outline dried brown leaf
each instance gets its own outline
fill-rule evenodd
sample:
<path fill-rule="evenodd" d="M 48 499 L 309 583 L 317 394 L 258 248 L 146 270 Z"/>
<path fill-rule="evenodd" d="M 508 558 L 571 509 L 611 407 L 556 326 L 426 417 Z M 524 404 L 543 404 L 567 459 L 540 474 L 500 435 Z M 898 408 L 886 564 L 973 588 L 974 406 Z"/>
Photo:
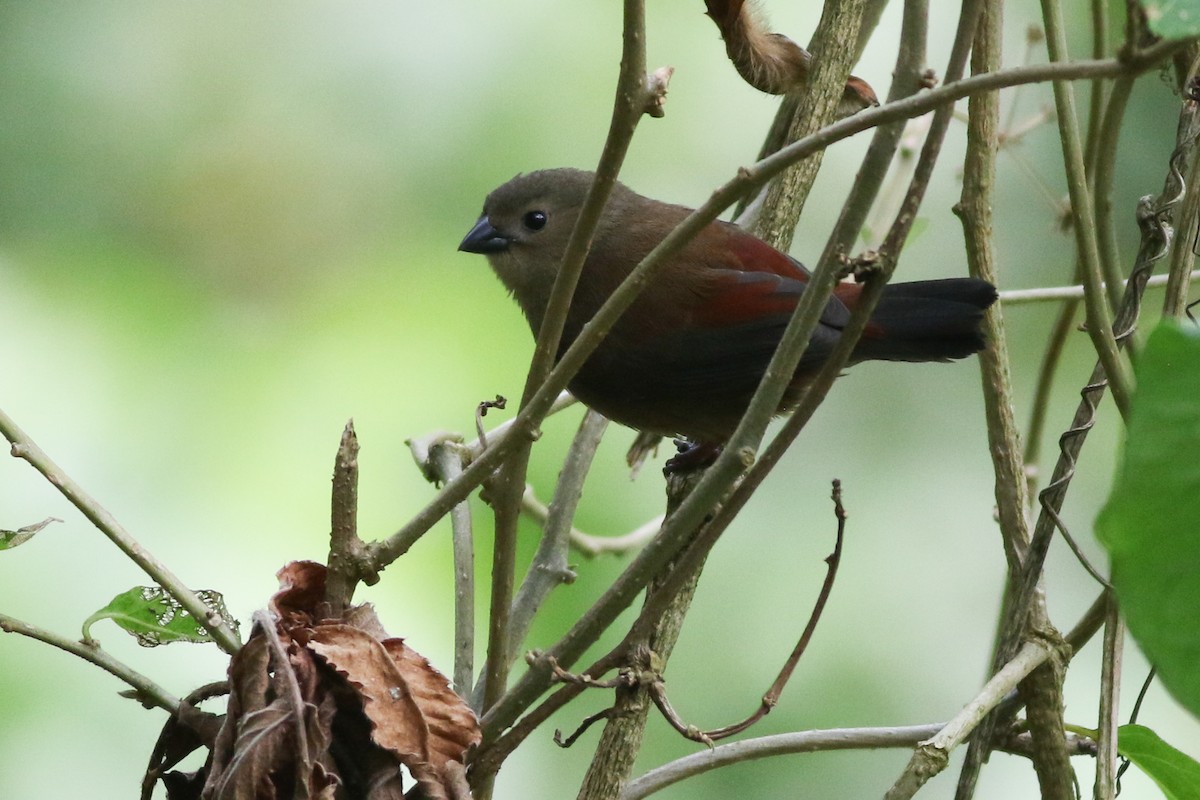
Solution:
<path fill-rule="evenodd" d="M 397 639 L 379 640 L 360 629 L 345 624 L 323 624 L 313 629 L 308 646 L 340 674 L 357 690 L 363 709 L 372 726 L 371 739 L 381 747 L 393 753 L 408 769 L 430 798 L 452 797 L 444 770 L 450 762 L 463 762 L 467 748 L 479 741 L 480 733 L 475 715 L 449 687 L 449 681 L 424 658 Z"/>
<path fill-rule="evenodd" d="M 275 778 L 293 774 L 292 764 L 296 750 L 291 736 L 293 711 L 285 701 L 280 699 L 263 708 L 241 715 L 238 721 L 235 746 L 226 769 L 210 777 L 202 797 L 213 800 L 250 800 L 287 796 L 275 790 Z"/>
<path fill-rule="evenodd" d="M 320 563 L 309 561 L 294 561 L 288 563 L 276 573 L 280 586 L 279 590 L 273 595 L 268 604 L 269 609 L 275 617 L 281 620 L 281 626 L 287 628 L 294 624 L 313 621 L 317 615 L 317 609 L 324 600 L 327 569 Z"/>
<path fill-rule="evenodd" d="M 208 800 L 283 800 L 287 798 L 331 797 L 339 782 L 334 760 L 329 751 L 333 736 L 333 722 L 336 710 L 335 698 L 319 685 L 322 670 L 313 663 L 314 656 L 305 649 L 292 646 L 287 665 L 272 664 L 267 639 L 259 629 L 233 659 L 230 668 L 230 698 L 225 719 L 214 745 L 202 798 Z M 288 668 L 301 687 L 303 726 L 297 719 L 297 706 L 287 680 Z M 306 747 L 300 748 L 297 738 L 302 730 Z M 300 754 L 307 753 L 310 761 L 305 762 Z"/>

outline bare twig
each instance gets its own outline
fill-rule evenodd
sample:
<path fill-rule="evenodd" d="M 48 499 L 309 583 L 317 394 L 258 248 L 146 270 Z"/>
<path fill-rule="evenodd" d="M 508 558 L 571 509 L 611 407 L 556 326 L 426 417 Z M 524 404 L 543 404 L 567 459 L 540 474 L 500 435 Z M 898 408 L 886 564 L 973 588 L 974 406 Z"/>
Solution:
<path fill-rule="evenodd" d="M 454 688 L 460 696 L 467 697 L 471 689 L 474 671 L 475 627 L 474 609 L 475 603 L 475 567 L 473 522 L 469 503 L 464 501 L 453 508 L 450 514 L 452 541 L 454 580 L 454 655 L 453 678 Z M 462 444 L 448 439 L 431 448 L 430 465 L 435 471 L 437 480 L 448 482 L 457 478 L 461 474 L 466 451 Z"/>
<path fill-rule="evenodd" d="M 670 562 L 646 589 L 646 606 L 658 600 L 663 612 L 637 636 L 627 636 L 615 652 L 622 653 L 627 661 L 620 670 L 611 714 L 605 726 L 578 795 L 578 800 L 615 800 L 628 779 L 642 743 L 651 699 L 657 700 L 664 670 L 673 651 L 696 589 L 704 562 L 700 559 L 690 566 Z M 674 514 L 701 480 L 698 472 L 671 474 L 667 482 L 667 518 Z M 664 576 L 674 576 L 685 570 L 684 578 L 668 586 Z"/>
<path fill-rule="evenodd" d="M 539 331 L 521 402 L 522 410 L 541 407 L 548 389 L 558 393 L 560 378 L 551 376 L 572 296 L 607 199 L 612 190 L 636 126 L 644 114 L 661 109 L 661 99 L 666 90 L 666 74 L 648 82 L 646 71 L 644 6 L 642 0 L 625 0 L 622 57 L 610 127 L 593 182 L 567 244 Z M 521 442 L 505 462 L 496 480 L 494 504 L 495 529 L 485 683 L 482 707 L 487 709 L 496 703 L 507 688 L 509 665 L 510 616 L 515 578 L 516 533 L 531 444 L 528 440 Z M 472 776 L 483 781 L 482 800 L 490 795 L 486 776 Z M 580 366 L 581 361 L 565 373 L 568 380 Z"/>
<path fill-rule="evenodd" d="M 1008 290 L 999 292 L 999 302 L 1004 306 L 1013 306 L 1082 298 L 1085 288 L 1081 285 Z M 1156 288 L 1165 286 L 1168 282 L 1170 276 L 1164 274 L 1150 277 L 1145 288 Z M 1200 279 L 1200 270 L 1194 270 L 1186 274 L 1185 286 Z M 1122 281 L 1120 285 L 1124 286 L 1128 282 Z"/>
<path fill-rule="evenodd" d="M 25 460 L 82 513 L 100 531 L 155 582 L 176 600 L 212 637 L 214 642 L 224 651 L 231 654 L 237 651 L 241 644 L 237 635 L 221 617 L 206 606 L 203 601 L 164 564 L 154 556 L 139 542 L 105 509 L 51 459 L 4 411 L 0 409 L 0 433 L 10 442 L 12 456 Z"/>
<path fill-rule="evenodd" d="M 952 720 L 929 739 L 921 742 L 905 770 L 885 796 L 885 800 L 902 800 L 913 796 L 928 780 L 946 767 L 950 751 L 962 743 L 971 732 L 998 703 L 1036 668 L 1052 656 L 1052 649 L 1043 642 L 1032 639 L 1022 647 L 1018 654 L 992 677 L 977 696 Z"/>
<path fill-rule="evenodd" d="M 1009 371 L 1009 358 L 1001 307 L 993 307 L 985 313 L 984 326 L 988 346 L 979 356 L 989 448 L 995 477 L 994 490 L 1003 545 L 1011 575 L 1017 573 L 1030 538 L 1025 514 L 1027 489 L 1019 431 L 1015 421 L 1013 393 Z M 999 284 L 992 243 L 994 191 L 999 130 L 999 98 L 995 94 L 972 96 L 969 106 L 968 139 L 961 198 L 954 210 L 962 221 L 969 274 L 995 285 Z M 972 72 L 980 75 L 993 70 L 1000 64 L 1001 22 L 998 9 L 985 9 L 978 27 L 972 54 Z"/>
<path fill-rule="evenodd" d="M 137 672 L 112 656 L 97 645 L 92 645 L 58 635 L 4 614 L 0 614 L 0 631 L 17 634 L 42 642 L 72 654 L 101 668 L 133 688 L 136 699 L 144 705 L 160 707 L 172 715 L 178 713 L 181 700 L 147 677 Z"/>
<path fill-rule="evenodd" d="M 1106 592 L 1108 600 L 1105 627 L 1098 721 L 1098 746 L 1094 800 L 1112 800 L 1116 797 L 1117 751 L 1117 730 L 1119 723 L 1120 678 L 1122 673 L 1123 650 L 1125 627 L 1120 615 L 1115 595 L 1111 592 Z"/>
<path fill-rule="evenodd" d="M 1102 286 L 1104 280 L 1094 219 L 1095 210 L 1092 204 L 1084 163 L 1084 155 L 1077 121 L 1073 87 L 1066 81 L 1054 81 L 1053 86 L 1059 131 L 1074 221 L 1073 228 L 1086 291 L 1084 300 L 1087 309 L 1088 331 L 1110 383 L 1114 400 L 1123 417 L 1127 417 L 1133 377 L 1118 350 L 1111 313 Z M 1061 7 L 1057 0 L 1041 0 L 1042 11 L 1049 57 L 1052 62 L 1064 62 L 1068 60 L 1065 29 Z"/>
<path fill-rule="evenodd" d="M 658 705 L 674 727 L 684 735 L 707 744 L 743 732 L 764 717 L 773 709 L 810 642 L 832 590 L 840 562 L 847 516 L 842 503 L 841 481 L 835 479 L 833 483 L 832 496 L 837 524 L 834 551 L 826 558 L 827 572 L 808 621 L 797 643 L 777 677 L 762 698 L 759 707 L 747 718 L 739 722 L 716 729 L 693 733 L 694 729 L 690 726 L 682 725 L 677 718 L 672 719 L 662 704 Z"/>
<path fill-rule="evenodd" d="M 573 582 L 575 575 L 567 561 L 568 546 L 573 530 L 571 523 L 582 495 L 583 486 L 595 454 L 609 421 L 599 414 L 589 410 L 581 421 L 580 426 L 564 460 L 552 501 L 545 514 L 543 535 L 528 572 L 513 602 L 510 625 L 509 659 L 515 658 L 538 609 L 552 590 L 561 584 Z"/>
<path fill-rule="evenodd" d="M 335 460 L 331 497 L 331 530 L 326 587 L 326 599 L 332 616 L 338 616 L 350 604 L 358 581 L 363 578 L 366 566 L 363 562 L 363 543 L 357 534 L 358 458 L 359 447 L 352 419 L 344 428 Z"/>
<path fill-rule="evenodd" d="M 785 142 L 793 142 L 811 134 L 836 118 L 857 52 L 843 43 L 857 40 L 864 10 L 864 0 L 831 0 L 823 4 L 821 17 L 810 43 L 811 69 L 788 127 Z M 797 223 L 822 161 L 824 149 L 814 152 L 782 172 L 767 188 L 760 212 L 750 228 L 755 235 L 782 252 L 790 250 Z"/>
<path fill-rule="evenodd" d="M 1186 172 L 1185 193 L 1176 221 L 1177 235 L 1174 240 L 1168 272 L 1168 285 L 1163 307 L 1164 316 L 1180 318 L 1187 309 L 1192 270 L 1196 256 L 1196 245 L 1200 227 L 1200 192 L 1196 189 L 1200 181 L 1200 159 L 1191 154 L 1180 165 L 1180 172 Z M 1192 75 L 1187 82 L 1185 103 L 1195 104 L 1200 98 L 1200 81 L 1194 73 L 1200 65 L 1199 61 L 1191 66 Z"/>
<path fill-rule="evenodd" d="M 475 423 L 477 435 L 482 448 L 487 448 L 487 442 L 486 434 L 484 429 L 483 420 L 489 410 L 494 408 L 501 410 L 505 409 L 507 405 L 507 399 L 498 393 L 493 401 L 482 401 L 476 406 Z"/>
<path fill-rule="evenodd" d="M 678 782 L 728 765 L 777 756 L 851 749 L 905 748 L 913 747 L 935 735 L 946 727 L 945 723 L 892 727 L 854 728 L 800 731 L 743 740 L 721 745 L 682 757 L 652 770 L 630 782 L 620 796 L 620 800 L 642 800 Z M 999 749 L 1028 756 L 1029 744 L 1028 735 L 1015 734 L 1002 742 Z M 1088 739 L 1072 735 L 1068 740 L 1073 753 L 1090 754 L 1094 752 L 1094 744 Z"/>

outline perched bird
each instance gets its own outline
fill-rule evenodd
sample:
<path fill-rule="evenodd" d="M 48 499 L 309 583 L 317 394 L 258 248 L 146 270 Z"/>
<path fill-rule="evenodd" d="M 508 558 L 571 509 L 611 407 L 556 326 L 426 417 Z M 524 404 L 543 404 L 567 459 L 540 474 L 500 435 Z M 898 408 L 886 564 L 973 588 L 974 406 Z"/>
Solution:
<path fill-rule="evenodd" d="M 686 438 L 703 445 L 722 445 L 729 439 L 758 384 L 810 276 L 800 263 L 729 222 L 716 221 L 707 226 L 657 273 L 568 385 L 580 401 L 612 420 L 641 431 Z M 554 169 L 519 175 L 488 194 L 480 217 L 458 248 L 483 255 L 520 306 L 537 336 L 568 239 L 594 177 L 589 171 Z M 980 320 L 997 295 L 992 284 L 972 278 L 950 278 L 888 285 L 852 355 L 851 363 L 872 360 L 922 362 L 964 358 L 985 347 Z M 577 285 L 559 349 L 560 356 L 625 277 L 692 210 L 646 198 L 617 183 L 607 205 Z M 799 394 L 832 351 L 863 289 L 860 284 L 840 283 L 826 306 L 778 411 L 783 414 L 795 405 Z"/>

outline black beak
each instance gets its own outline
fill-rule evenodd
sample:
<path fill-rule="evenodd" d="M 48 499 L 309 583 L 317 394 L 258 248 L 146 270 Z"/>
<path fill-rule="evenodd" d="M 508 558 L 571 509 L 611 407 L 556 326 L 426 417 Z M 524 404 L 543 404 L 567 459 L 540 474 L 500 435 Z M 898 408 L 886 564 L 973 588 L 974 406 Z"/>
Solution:
<path fill-rule="evenodd" d="M 489 254 L 501 252 L 508 248 L 510 241 L 497 231 L 490 222 L 487 216 L 483 214 L 459 245 L 458 251 L 481 254 Z"/>

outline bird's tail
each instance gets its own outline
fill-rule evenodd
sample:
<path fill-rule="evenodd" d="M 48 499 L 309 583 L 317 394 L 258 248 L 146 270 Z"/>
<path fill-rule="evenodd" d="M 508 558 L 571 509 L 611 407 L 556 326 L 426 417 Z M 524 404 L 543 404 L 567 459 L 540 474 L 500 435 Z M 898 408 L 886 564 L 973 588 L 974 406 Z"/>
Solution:
<path fill-rule="evenodd" d="M 987 345 L 981 326 L 984 312 L 996 300 L 997 294 L 992 284 L 973 278 L 952 278 L 887 285 L 855 352 L 855 360 L 878 360 L 915 362 L 942 361 L 963 358 L 981 350 Z"/>

